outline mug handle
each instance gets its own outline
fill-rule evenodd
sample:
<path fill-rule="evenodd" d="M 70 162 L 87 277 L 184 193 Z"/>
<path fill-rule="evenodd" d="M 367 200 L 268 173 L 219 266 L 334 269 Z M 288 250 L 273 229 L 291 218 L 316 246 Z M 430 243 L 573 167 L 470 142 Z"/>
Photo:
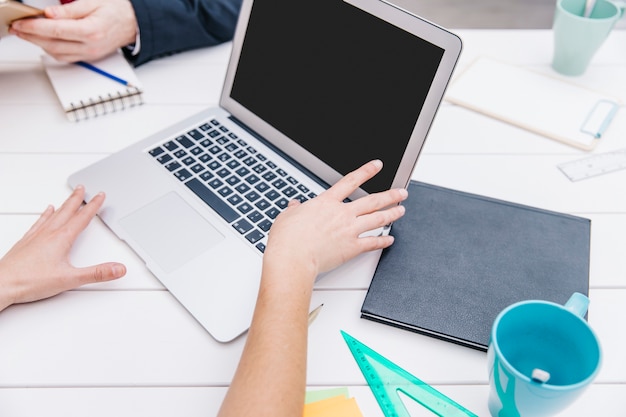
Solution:
<path fill-rule="evenodd" d="M 588 309 L 589 303 L 590 301 L 588 297 L 583 294 L 578 292 L 574 292 L 564 306 L 567 309 L 573 313 L 581 317 L 584 317 Z"/>

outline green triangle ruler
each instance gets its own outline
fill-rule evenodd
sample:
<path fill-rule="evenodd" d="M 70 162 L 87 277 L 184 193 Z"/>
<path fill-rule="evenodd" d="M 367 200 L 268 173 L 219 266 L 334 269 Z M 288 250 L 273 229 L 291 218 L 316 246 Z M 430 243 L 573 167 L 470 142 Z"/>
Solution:
<path fill-rule="evenodd" d="M 398 393 L 400 392 L 404 394 L 440 417 L 479 417 L 422 381 L 352 337 L 342 330 L 341 332 L 348 346 L 385 416 L 390 417 L 411 417 Z"/>

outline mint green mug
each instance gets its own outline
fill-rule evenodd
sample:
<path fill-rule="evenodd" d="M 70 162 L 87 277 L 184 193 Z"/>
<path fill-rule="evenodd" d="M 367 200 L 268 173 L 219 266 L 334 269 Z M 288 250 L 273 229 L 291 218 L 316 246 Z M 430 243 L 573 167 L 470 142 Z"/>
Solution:
<path fill-rule="evenodd" d="M 496 318 L 492 328 L 487 357 L 488 361 L 490 389 L 488 406 L 492 417 L 545 417 L 554 415 L 566 408 L 579 397 L 598 374 L 601 362 L 601 352 L 599 340 L 584 318 L 590 300 L 582 293 L 574 293 L 565 305 L 539 300 L 530 300 L 517 303 L 505 308 Z"/>
<path fill-rule="evenodd" d="M 623 16 L 626 2 L 613 0 L 597 0 L 589 16 L 585 17 L 586 0 L 557 0 L 553 23 L 554 47 L 552 68 L 563 75 L 574 76 L 582 75 L 586 70 L 594 55 L 611 32 L 616 22 Z"/>

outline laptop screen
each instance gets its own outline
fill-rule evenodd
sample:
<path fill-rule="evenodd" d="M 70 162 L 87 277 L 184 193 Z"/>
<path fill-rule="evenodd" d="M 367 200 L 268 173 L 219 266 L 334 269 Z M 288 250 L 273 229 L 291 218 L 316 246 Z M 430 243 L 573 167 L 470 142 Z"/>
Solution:
<path fill-rule="evenodd" d="M 341 0 L 296 1 L 292 0 L 254 0 L 249 18 L 230 92 L 231 99 L 303 149 L 302 155 L 311 155 L 342 176 L 371 159 L 380 158 L 384 163 L 384 170 L 362 187 L 367 193 L 376 192 L 398 185 L 393 183 L 442 60 L 444 49 L 416 35 Z M 296 161 L 310 169 L 305 159 Z"/>

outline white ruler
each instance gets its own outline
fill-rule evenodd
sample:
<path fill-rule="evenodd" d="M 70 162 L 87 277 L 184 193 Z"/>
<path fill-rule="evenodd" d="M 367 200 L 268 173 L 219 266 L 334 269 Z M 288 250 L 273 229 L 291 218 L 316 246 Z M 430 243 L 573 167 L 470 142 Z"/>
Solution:
<path fill-rule="evenodd" d="M 573 161 L 560 164 L 558 167 L 571 181 L 577 181 L 620 170 L 626 168 L 626 149 L 622 149 L 615 151 L 609 152 L 588 157 Z"/>

